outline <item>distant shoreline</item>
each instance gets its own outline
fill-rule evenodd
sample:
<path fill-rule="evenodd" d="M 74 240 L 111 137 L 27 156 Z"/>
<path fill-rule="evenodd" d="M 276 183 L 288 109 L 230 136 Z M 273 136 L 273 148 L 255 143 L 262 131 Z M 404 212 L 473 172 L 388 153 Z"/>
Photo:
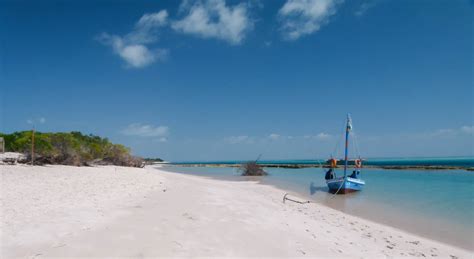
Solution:
<path fill-rule="evenodd" d="M 455 170 L 461 170 L 474 171 L 474 167 L 457 166 L 435 165 L 365 165 L 364 168 L 376 169 L 397 170 Z M 290 169 L 313 168 L 329 168 L 329 165 L 313 164 L 290 164 L 268 163 L 260 163 L 261 166 L 267 168 L 283 168 Z M 231 167 L 236 168 L 241 166 L 241 163 L 165 163 L 168 165 L 186 167 Z M 338 166 L 338 168 L 342 168 L 342 166 Z"/>

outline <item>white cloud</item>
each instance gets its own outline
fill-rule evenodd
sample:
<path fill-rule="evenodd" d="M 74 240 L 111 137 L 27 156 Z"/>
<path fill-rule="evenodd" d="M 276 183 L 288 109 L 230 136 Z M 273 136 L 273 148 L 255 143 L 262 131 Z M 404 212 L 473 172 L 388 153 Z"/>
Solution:
<path fill-rule="evenodd" d="M 281 29 L 285 38 L 289 40 L 295 40 L 303 36 L 311 34 L 319 30 L 324 25 L 328 23 L 329 17 L 336 13 L 337 5 L 343 0 L 287 0 L 278 13 L 281 23 Z"/>
<path fill-rule="evenodd" d="M 447 128 L 428 131 L 423 132 L 411 133 L 407 133 L 401 136 L 410 137 L 416 137 L 426 139 L 454 138 L 461 137 L 462 137 L 466 135 L 470 135 L 474 134 L 474 126 L 462 126 L 464 127 L 454 128 Z"/>
<path fill-rule="evenodd" d="M 435 131 L 429 133 L 428 136 L 431 137 L 445 136 L 452 135 L 456 133 L 456 130 L 452 129 L 439 129 Z"/>
<path fill-rule="evenodd" d="M 378 0 L 367 0 L 363 2 L 354 13 L 357 16 L 363 16 L 368 10 L 372 8 L 377 4 Z"/>
<path fill-rule="evenodd" d="M 331 138 L 331 135 L 326 133 L 318 133 L 320 134 L 316 135 L 316 138 L 322 140 L 328 139 Z"/>
<path fill-rule="evenodd" d="M 474 126 L 465 126 L 461 127 L 461 132 L 469 134 L 474 134 Z"/>
<path fill-rule="evenodd" d="M 154 141 L 159 142 L 167 142 L 168 140 L 168 138 L 166 137 L 161 137 L 159 138 L 154 140 Z"/>
<path fill-rule="evenodd" d="M 151 137 L 158 137 L 161 142 L 163 142 L 167 141 L 166 137 L 169 133 L 169 128 L 166 126 L 155 126 L 137 123 L 132 123 L 120 132 L 124 135 L 130 136 Z"/>
<path fill-rule="evenodd" d="M 168 14 L 166 10 L 162 10 L 156 13 L 147 14 L 143 15 L 137 23 L 136 25 L 139 29 L 142 28 L 149 28 L 166 25 L 168 16 Z"/>
<path fill-rule="evenodd" d="M 232 136 L 225 139 L 225 141 L 229 143 L 230 144 L 238 144 L 245 143 L 249 144 L 253 143 L 253 139 L 248 136 L 244 135 L 240 135 L 242 136 Z"/>
<path fill-rule="evenodd" d="M 234 136 L 228 137 L 224 139 L 226 143 L 233 144 L 239 144 L 243 143 L 248 144 L 265 143 L 269 143 L 277 140 L 287 142 L 287 143 L 292 142 L 297 142 L 303 140 L 308 141 L 306 140 L 317 141 L 324 141 L 328 140 L 333 139 L 333 135 L 325 133 L 320 133 L 316 135 L 305 135 L 301 136 L 285 135 L 281 135 L 276 133 L 272 133 L 264 136 L 250 136 L 246 135 Z"/>
<path fill-rule="evenodd" d="M 247 32 L 253 29 L 254 22 L 252 20 L 249 16 L 249 6 L 243 3 L 232 6 L 227 6 L 225 0 L 200 0 L 191 5 L 189 1 L 184 1 L 180 7 L 180 12 L 187 12 L 186 16 L 180 20 L 176 21 L 172 24 L 172 28 L 179 32 L 195 35 L 204 38 L 214 38 L 226 41 L 233 45 L 240 44 L 244 39 Z"/>
<path fill-rule="evenodd" d="M 157 30 L 161 27 L 165 26 L 167 23 L 168 14 L 166 10 L 155 13 L 144 14 L 135 25 L 135 27 L 133 31 L 123 37 L 106 33 L 102 33 L 98 38 L 99 41 L 105 45 L 111 46 L 114 52 L 122 58 L 130 68 L 141 68 L 149 65 L 157 61 L 166 59 L 168 52 L 166 49 L 156 48 L 151 49 L 145 44 L 150 44 L 156 42 L 158 39 L 157 34 Z"/>
<path fill-rule="evenodd" d="M 42 117 L 40 117 L 36 119 L 27 119 L 26 122 L 28 124 L 42 124 L 46 123 L 46 118 Z"/>
<path fill-rule="evenodd" d="M 279 134 L 273 133 L 268 136 L 268 138 L 272 140 L 276 140 L 280 138 L 281 136 Z"/>
<path fill-rule="evenodd" d="M 304 135 L 303 138 L 305 139 L 309 139 L 324 140 L 331 139 L 332 137 L 332 135 L 322 132 L 316 135 Z"/>

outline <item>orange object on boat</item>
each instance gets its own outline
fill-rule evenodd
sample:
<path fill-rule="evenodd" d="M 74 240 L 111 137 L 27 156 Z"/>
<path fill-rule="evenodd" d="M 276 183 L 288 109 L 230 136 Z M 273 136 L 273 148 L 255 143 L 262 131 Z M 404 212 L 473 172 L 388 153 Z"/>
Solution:
<path fill-rule="evenodd" d="M 331 159 L 330 160 L 330 164 L 332 168 L 336 168 L 337 166 L 337 160 L 333 158 Z"/>
<path fill-rule="evenodd" d="M 355 167 L 357 168 L 361 168 L 362 167 L 362 163 L 360 159 L 356 159 L 355 162 Z"/>

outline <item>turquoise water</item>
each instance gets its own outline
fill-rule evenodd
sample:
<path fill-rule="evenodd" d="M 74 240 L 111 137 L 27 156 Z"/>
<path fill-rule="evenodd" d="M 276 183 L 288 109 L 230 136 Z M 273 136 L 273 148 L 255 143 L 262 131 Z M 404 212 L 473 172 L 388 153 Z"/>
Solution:
<path fill-rule="evenodd" d="M 441 157 L 399 158 L 370 158 L 364 159 L 364 165 L 390 166 L 447 166 L 470 167 L 474 167 L 474 157 Z M 326 159 L 298 159 L 296 160 L 260 160 L 259 163 L 266 164 L 312 164 L 325 163 Z M 246 161 L 238 160 L 228 160 L 226 161 L 196 161 L 174 162 L 174 164 L 240 164 Z"/>
<path fill-rule="evenodd" d="M 170 171 L 203 176 L 226 180 L 252 180 L 259 179 L 261 184 L 271 185 L 290 192 L 324 204 L 330 207 L 358 216 L 395 227 L 440 241 L 448 243 L 474 251 L 474 172 L 462 170 L 397 170 L 367 169 L 362 172 L 362 178 L 367 182 L 363 191 L 354 194 L 333 196 L 327 192 L 327 187 L 324 180 L 324 171 L 319 168 L 287 169 L 279 168 L 268 168 L 269 176 L 258 178 L 250 178 L 239 176 L 237 168 L 182 167 L 180 166 L 164 168 Z"/>

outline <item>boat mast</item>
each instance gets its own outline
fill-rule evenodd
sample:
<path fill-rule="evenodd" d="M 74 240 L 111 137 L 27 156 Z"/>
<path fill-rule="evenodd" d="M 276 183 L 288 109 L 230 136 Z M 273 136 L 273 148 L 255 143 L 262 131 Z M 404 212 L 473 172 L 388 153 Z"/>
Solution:
<path fill-rule="evenodd" d="M 350 114 L 347 114 L 346 132 L 345 141 L 345 155 L 344 172 L 344 178 L 346 177 L 346 173 L 348 164 L 348 154 L 349 136 L 349 131 L 350 131 L 352 127 L 351 123 Z"/>

